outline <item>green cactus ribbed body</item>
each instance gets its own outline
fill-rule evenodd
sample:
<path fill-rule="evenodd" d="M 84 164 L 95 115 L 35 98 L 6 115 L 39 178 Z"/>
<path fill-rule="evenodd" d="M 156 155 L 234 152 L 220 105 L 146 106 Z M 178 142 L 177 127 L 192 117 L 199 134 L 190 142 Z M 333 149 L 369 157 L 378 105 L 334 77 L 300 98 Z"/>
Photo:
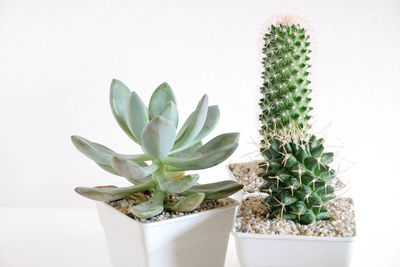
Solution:
<path fill-rule="evenodd" d="M 281 25 L 272 25 L 264 38 L 265 44 L 263 50 L 264 57 L 262 62 L 265 70 L 262 76 L 263 80 L 263 84 L 260 89 L 263 96 L 259 103 L 262 112 L 259 117 L 263 127 L 262 131 L 279 129 L 287 126 L 292 123 L 299 129 L 307 129 L 310 117 L 309 113 L 312 108 L 307 105 L 311 100 L 308 95 L 311 91 L 307 86 L 311 83 L 308 79 L 309 75 L 310 60 L 309 37 L 304 28 L 298 25 Z"/>
<path fill-rule="evenodd" d="M 259 189 L 269 195 L 263 200 L 268 206 L 271 211 L 272 217 L 290 220 L 303 224 L 307 224 L 320 220 L 329 219 L 329 215 L 327 207 L 328 202 L 335 198 L 334 192 L 334 188 L 331 184 L 331 180 L 335 175 L 335 171 L 329 168 L 329 164 L 333 159 L 333 153 L 324 153 L 323 139 L 317 139 L 314 135 L 309 138 L 289 138 L 271 137 L 269 143 L 262 151 L 266 161 L 259 165 L 265 170 L 260 176 L 265 180 L 265 184 Z"/>

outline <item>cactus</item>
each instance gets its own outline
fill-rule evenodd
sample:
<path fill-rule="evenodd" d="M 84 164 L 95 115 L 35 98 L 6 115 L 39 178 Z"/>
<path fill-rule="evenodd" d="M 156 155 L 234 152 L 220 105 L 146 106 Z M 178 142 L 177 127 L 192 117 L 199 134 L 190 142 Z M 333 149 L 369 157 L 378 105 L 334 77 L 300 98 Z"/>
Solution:
<path fill-rule="evenodd" d="M 111 201 L 121 199 L 143 191 L 151 190 L 152 194 L 150 199 L 130 208 L 130 212 L 140 218 L 149 218 L 161 213 L 165 208 L 172 211 L 187 212 L 192 211 L 198 207 L 204 199 L 217 199 L 229 196 L 240 190 L 244 186 L 232 181 L 225 181 L 208 184 L 198 184 L 199 175 L 195 174 L 184 175 L 184 171 L 205 169 L 215 166 L 226 159 L 234 152 L 238 145 L 239 133 L 228 133 L 217 136 L 203 145 L 202 141 L 215 127 L 219 119 L 219 110 L 217 106 L 208 106 L 208 98 L 206 94 L 202 97 L 195 110 L 187 119 L 177 133 L 178 119 L 179 119 L 175 97 L 171 88 L 166 82 L 162 84 L 153 92 L 148 108 L 135 92 L 131 91 L 120 81 L 114 79 L 111 84 L 110 97 L 111 108 L 115 118 L 122 129 L 132 140 L 141 146 L 143 154 L 128 155 L 117 153 L 107 147 L 78 136 L 71 137 L 73 143 L 78 150 L 91 159 L 102 168 L 110 173 L 124 177 L 134 185 L 122 188 L 110 187 L 79 187 L 74 190 L 84 197 L 99 201 Z M 174 202 L 169 197 L 170 193 L 176 195 L 179 200 Z"/>
<path fill-rule="evenodd" d="M 271 130 L 280 129 L 285 127 L 292 123 L 300 129 L 307 129 L 310 117 L 309 113 L 313 107 L 307 106 L 310 101 L 309 95 L 311 91 L 307 86 L 311 83 L 308 79 L 309 73 L 309 53 L 311 52 L 309 38 L 304 28 L 299 25 L 290 25 L 280 24 L 271 26 L 269 32 L 266 33 L 264 38 L 265 44 L 263 50 L 264 57 L 262 62 L 265 69 L 262 76 L 263 80 L 263 84 L 260 89 L 263 96 L 259 104 L 262 111 L 259 118 L 263 125 L 263 130 Z"/>
<path fill-rule="evenodd" d="M 333 160 L 333 153 L 324 153 L 323 138 L 318 139 L 313 135 L 293 134 L 292 129 L 290 133 L 280 134 L 270 136 L 269 142 L 263 149 L 263 155 L 267 161 L 259 166 L 265 170 L 259 175 L 266 181 L 259 190 L 268 194 L 264 201 L 268 206 L 271 211 L 272 217 L 291 220 L 303 224 L 308 224 L 313 222 L 330 218 L 326 204 L 331 200 L 335 198 L 334 192 L 334 188 L 331 184 L 331 180 L 335 177 L 335 171 L 328 166 Z"/>
<path fill-rule="evenodd" d="M 260 175 L 266 182 L 259 190 L 268 194 L 264 201 L 271 211 L 272 217 L 291 220 L 303 224 L 308 224 L 319 220 L 330 219 L 327 207 L 328 202 L 335 198 L 334 189 L 331 184 L 331 180 L 335 177 L 335 172 L 329 166 L 333 159 L 333 153 L 324 153 L 323 138 L 319 139 L 315 136 L 308 133 L 311 107 L 309 104 L 311 100 L 309 96 L 311 91 L 307 86 L 311 83 L 308 79 L 309 73 L 309 52 L 309 37 L 304 27 L 293 23 L 290 18 L 286 17 L 279 23 L 270 27 L 269 32 L 265 34 L 265 40 L 263 64 L 265 68 L 263 75 L 264 82 L 261 91 L 264 97 L 260 100 L 261 114 L 259 118 L 262 124 L 261 133 L 263 137 L 261 144 L 261 153 L 265 160 L 259 166 L 265 170 Z"/>

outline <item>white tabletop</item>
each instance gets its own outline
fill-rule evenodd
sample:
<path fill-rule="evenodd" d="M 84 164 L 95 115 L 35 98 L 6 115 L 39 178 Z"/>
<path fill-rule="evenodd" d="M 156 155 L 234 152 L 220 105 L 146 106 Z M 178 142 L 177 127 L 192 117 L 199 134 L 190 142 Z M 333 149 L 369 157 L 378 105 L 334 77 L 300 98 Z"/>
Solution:
<path fill-rule="evenodd" d="M 97 216 L 96 210 L 92 209 L 54 209 L 32 208 L 0 208 L 0 267 L 7 267 L 88 267 L 94 266 L 99 267 L 111 267 L 111 265 L 103 232 Z M 228 246 L 226 265 L 228 267 L 240 267 L 235 255 L 233 238 L 231 238 Z"/>

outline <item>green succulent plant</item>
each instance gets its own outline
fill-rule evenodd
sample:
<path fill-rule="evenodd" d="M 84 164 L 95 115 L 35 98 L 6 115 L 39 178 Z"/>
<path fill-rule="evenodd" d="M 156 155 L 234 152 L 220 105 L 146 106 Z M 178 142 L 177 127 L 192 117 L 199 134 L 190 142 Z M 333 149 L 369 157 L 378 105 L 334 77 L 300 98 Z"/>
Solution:
<path fill-rule="evenodd" d="M 148 108 L 134 91 L 130 91 L 121 81 L 114 79 L 111 84 L 110 97 L 111 108 L 114 116 L 120 126 L 127 135 L 142 148 L 143 154 L 128 155 L 117 153 L 107 147 L 78 136 L 72 136 L 72 142 L 78 150 L 91 159 L 103 169 L 113 174 L 125 177 L 133 186 L 120 188 L 110 187 L 91 188 L 85 187 L 79 187 L 74 190 L 84 197 L 99 201 L 111 201 L 121 199 L 143 191 L 151 190 L 152 194 L 150 200 L 131 207 L 130 212 L 140 218 L 149 218 L 161 213 L 165 209 L 173 211 L 187 212 L 192 211 L 198 207 L 204 199 L 217 199 L 229 196 L 240 190 L 244 186 L 232 181 L 225 181 L 208 184 L 198 184 L 199 175 L 195 174 L 183 175 L 184 171 L 205 169 L 217 165 L 225 160 L 234 152 L 238 145 L 239 133 L 228 133 L 219 135 L 203 145 L 202 141 L 215 127 L 219 119 L 219 110 L 217 106 L 208 106 L 208 96 L 204 95 L 193 112 L 186 120 L 181 128 L 177 131 L 179 117 L 175 97 L 171 88 L 167 83 L 163 83 L 152 93 Z M 174 202 L 169 198 L 169 194 L 175 194 L 179 200 Z"/>
<path fill-rule="evenodd" d="M 269 195 L 264 201 L 270 209 L 272 217 L 291 220 L 303 224 L 307 224 L 320 220 L 329 219 L 329 214 L 327 208 L 329 201 L 335 198 L 334 191 L 331 181 L 335 176 L 335 171 L 330 168 L 329 164 L 333 159 L 333 153 L 324 152 L 323 140 L 309 134 L 310 125 L 309 121 L 311 117 L 309 113 L 312 109 L 309 95 L 311 91 L 307 86 L 311 83 L 308 79 L 310 64 L 309 36 L 304 27 L 293 23 L 281 23 L 283 24 L 272 25 L 265 35 L 265 40 L 263 64 L 265 69 L 263 76 L 264 81 L 261 90 L 263 96 L 260 102 L 261 113 L 259 119 L 262 124 L 261 133 L 263 137 L 261 144 L 261 153 L 265 160 L 259 166 L 265 170 L 260 175 L 266 183 L 259 189 Z"/>
<path fill-rule="evenodd" d="M 269 143 L 262 148 L 263 157 L 267 160 L 259 166 L 265 170 L 260 175 L 265 182 L 259 190 L 268 194 L 264 201 L 268 206 L 271 211 L 272 217 L 290 220 L 303 224 L 308 224 L 313 222 L 330 218 L 327 207 L 327 203 L 331 200 L 335 198 L 334 188 L 331 184 L 331 180 L 335 177 L 335 171 L 328 166 L 333 160 L 333 153 L 324 153 L 323 138 L 317 139 L 315 135 L 309 136 L 294 136 L 279 134 L 281 135 L 271 136 Z"/>
<path fill-rule="evenodd" d="M 304 28 L 299 25 L 280 25 L 271 25 L 270 30 L 265 34 L 264 38 L 265 44 L 263 48 L 264 57 L 262 62 L 265 70 L 262 74 L 263 84 L 260 89 L 263 96 L 259 102 L 262 112 L 259 117 L 260 120 L 263 124 L 263 130 L 271 130 L 280 129 L 285 127 L 292 123 L 299 129 L 307 129 L 310 117 L 309 112 L 313 109 L 307 104 L 312 100 L 309 96 L 311 89 L 307 88 L 310 83 L 309 78 L 310 59 L 309 36 Z"/>

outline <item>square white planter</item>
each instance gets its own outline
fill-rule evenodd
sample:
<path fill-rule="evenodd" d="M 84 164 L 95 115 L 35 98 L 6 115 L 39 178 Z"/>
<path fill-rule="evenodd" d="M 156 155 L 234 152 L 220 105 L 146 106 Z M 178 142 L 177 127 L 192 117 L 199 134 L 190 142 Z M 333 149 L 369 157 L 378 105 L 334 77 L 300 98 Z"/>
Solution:
<path fill-rule="evenodd" d="M 103 202 L 98 202 L 97 205 L 100 221 L 104 229 L 105 234 L 113 267 L 223 267 L 225 260 L 228 241 L 238 203 L 236 201 L 231 205 L 159 222 L 145 223 L 141 223 L 136 221 L 107 204 Z"/>
<path fill-rule="evenodd" d="M 354 240 L 354 237 L 319 237 L 305 236 L 283 235 L 276 235 L 254 234 L 240 233 L 232 232 L 235 238 L 236 250 L 238 259 L 242 267 L 345 267 L 350 266 L 351 259 Z"/>
<path fill-rule="evenodd" d="M 350 266 L 353 246 L 356 237 L 319 237 L 307 236 L 285 235 L 273 235 L 259 234 L 239 233 L 232 231 L 235 239 L 236 249 L 238 259 L 242 267 L 345 267 Z M 258 193 L 251 194 L 245 193 L 241 190 L 233 196 L 236 200 L 240 201 L 247 196 L 260 194 Z M 231 180 L 238 181 L 227 164 L 228 174 Z"/>

